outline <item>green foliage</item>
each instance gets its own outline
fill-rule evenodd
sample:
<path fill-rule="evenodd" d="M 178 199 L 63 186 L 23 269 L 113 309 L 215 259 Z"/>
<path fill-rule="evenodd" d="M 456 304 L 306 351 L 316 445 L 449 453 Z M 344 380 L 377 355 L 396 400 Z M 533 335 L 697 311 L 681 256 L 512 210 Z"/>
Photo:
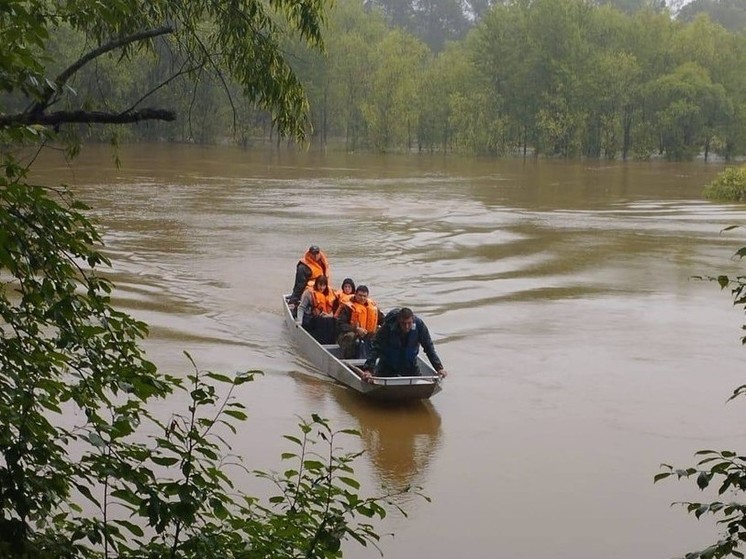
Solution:
<path fill-rule="evenodd" d="M 0 12 L 0 37 L 13 46 L 0 57 L 0 67 L 8 71 L 3 88 L 13 94 L 0 96 L 3 113 L 29 116 L 36 108 L 103 109 L 110 115 L 131 115 L 147 102 L 175 110 L 177 122 L 151 122 L 118 134 L 122 141 L 138 139 L 221 143 L 232 136 L 243 145 L 284 134 L 301 140 L 313 129 L 313 138 L 325 145 L 336 140 L 349 149 L 456 151 L 497 155 L 518 151 L 562 157 L 688 159 L 715 154 L 731 159 L 746 154 L 746 72 L 746 35 L 725 29 L 706 16 L 674 20 L 659 0 L 548 0 L 496 2 L 488 9 L 483 1 L 418 3 L 408 0 L 384 0 L 363 5 L 355 0 L 338 0 L 322 15 L 320 0 L 291 0 L 267 5 L 257 0 L 197 3 L 160 0 L 154 3 L 134 2 L 137 25 L 122 23 L 122 4 L 66 2 L 53 14 L 42 11 L 43 2 L 26 3 L 13 0 L 10 12 Z M 130 42 L 94 58 L 65 79 L 59 77 L 91 47 L 144 29 L 153 31 L 176 21 L 176 29 Z M 698 5 L 741 11 L 732 1 L 703 2 Z M 87 129 L 90 138 L 109 140 L 111 129 Z M 326 30 L 325 53 L 307 46 L 319 44 L 321 28 Z M 473 15 L 475 25 L 466 35 L 466 23 Z M 36 18 L 28 7 L 39 8 L 43 17 Z M 103 25 L 88 29 L 98 17 Z"/>
<path fill-rule="evenodd" d="M 12 48 L 5 50 L 0 58 L 2 88 L 10 93 L 18 106 L 18 96 L 25 98 L 24 109 L 14 117 L 36 123 L 55 104 L 62 102 L 71 108 L 92 111 L 86 102 L 94 97 L 99 108 L 109 108 L 107 122 L 117 122 L 115 117 L 134 113 L 136 107 L 162 86 L 181 76 L 190 76 L 192 84 L 198 84 L 209 76 L 221 83 L 224 91 L 230 94 L 227 79 L 236 84 L 244 97 L 273 113 L 275 126 L 282 133 L 302 140 L 307 132 L 308 104 L 300 84 L 280 50 L 279 37 L 284 33 L 295 34 L 308 44 L 321 45 L 322 0 L 280 0 L 268 3 L 257 0 L 190 2 L 158 0 L 123 2 L 84 2 L 73 0 L 56 3 L 53 10 L 42 0 L 28 1 L 10 0 L 0 12 L 0 39 Z M 147 66 L 127 64 L 149 58 L 152 52 L 168 53 L 173 57 L 171 66 L 151 81 L 149 90 L 138 91 L 136 76 Z M 95 96 L 80 98 L 68 85 L 83 68 L 91 68 L 90 63 L 101 66 L 102 73 L 90 72 L 96 77 Z M 81 34 L 83 45 L 93 45 L 85 55 L 49 37 L 56 30 L 63 34 Z M 117 103 L 122 92 L 130 94 L 124 102 Z M 51 61 L 47 55 L 52 53 L 64 60 Z M 192 94 L 186 108 L 194 106 L 195 100 Z M 55 75 L 51 73 L 61 65 L 65 69 Z M 117 68 L 105 68 L 108 63 Z"/>
<path fill-rule="evenodd" d="M 694 0 L 682 8 L 676 17 L 683 21 L 690 21 L 705 14 L 713 21 L 726 28 L 734 32 L 743 31 L 746 27 L 746 5 L 740 0 Z"/>
<path fill-rule="evenodd" d="M 129 429 L 126 418 L 138 416 L 149 397 L 167 395 L 174 388 L 169 379 L 156 374 L 154 366 L 143 357 L 135 342 L 146 334 L 146 326 L 109 307 L 110 282 L 93 273 L 95 267 L 108 261 L 92 246 L 101 241 L 97 233 L 80 211 L 85 208 L 73 202 L 65 190 L 51 192 L 58 200 L 51 199 L 42 188 L 24 184 L 25 170 L 8 156 L 0 183 L 0 270 L 3 282 L 0 286 L 0 447 L 4 460 L 0 470 L 2 489 L 0 533 L 25 545 L 32 523 L 46 522 L 69 496 L 72 487 L 80 482 L 76 464 L 68 459 L 67 448 L 72 441 L 100 439 L 102 433 Z M 83 412 L 87 422 L 82 431 L 65 428 L 49 415 L 59 415 L 71 405 Z"/>
<path fill-rule="evenodd" d="M 386 36 L 387 30 L 383 18 L 375 11 L 367 12 L 361 4 L 344 0 L 335 4 L 330 14 L 330 29 L 327 44 L 328 62 L 329 68 L 324 74 L 331 85 L 328 100 L 330 111 L 330 117 L 326 123 L 330 134 L 345 138 L 346 148 L 353 151 L 367 142 L 367 132 L 362 107 L 371 86 L 371 77 L 374 69 L 373 52 L 371 47 L 379 42 Z"/>
<path fill-rule="evenodd" d="M 474 113 L 495 116 L 473 120 L 486 128 L 495 120 L 503 122 L 503 141 L 509 146 L 532 146 L 537 153 L 566 156 L 614 157 L 638 154 L 649 157 L 654 149 L 670 159 L 684 159 L 734 144 L 739 131 L 732 124 L 735 106 L 743 96 L 744 88 L 736 84 L 740 72 L 734 72 L 743 40 L 734 39 L 734 48 L 730 50 L 719 47 L 731 37 L 719 27 L 696 24 L 676 27 L 665 14 L 649 10 L 635 11 L 632 16 L 582 0 L 562 0 L 553 2 L 519 2 L 496 6 L 468 40 L 478 78 L 470 85 L 485 89 L 483 106 L 473 106 Z M 469 118 L 460 119 L 468 127 Z M 468 136 L 479 137 L 478 130 Z"/>
<path fill-rule="evenodd" d="M 663 471 L 654 477 L 655 482 L 674 476 L 678 479 L 694 479 L 699 489 L 704 490 L 711 486 L 715 487 L 719 496 L 733 491 L 742 492 L 746 487 L 746 458 L 730 451 L 701 450 L 695 455 L 703 457 L 698 463 L 696 468 L 677 469 L 667 464 L 662 465 Z M 702 550 L 687 553 L 685 559 L 718 559 L 726 557 L 744 558 L 744 554 L 739 550 L 746 539 L 746 505 L 733 501 L 724 501 L 716 500 L 709 502 L 684 502 L 679 504 L 685 507 L 688 512 L 698 518 L 704 515 L 711 515 L 716 518 L 718 523 L 724 526 L 722 537 L 715 543 Z"/>
<path fill-rule="evenodd" d="M 23 182 L 25 170 L 8 158 L 0 188 L 0 270 L 3 276 L 0 300 L 0 555 L 10 558 L 39 557 L 95 558 L 102 557 L 242 558 L 291 557 L 322 558 L 341 557 L 340 544 L 349 538 L 367 546 L 379 540 L 372 521 L 385 516 L 388 497 L 361 498 L 351 462 L 360 454 L 340 453 L 337 440 L 352 431 L 335 432 L 319 416 L 300 424 L 300 437 L 287 436 L 298 448 L 282 457 L 294 464 L 282 474 L 255 472 L 258 477 L 269 480 L 281 491 L 265 505 L 236 491 L 232 480 L 248 471 L 238 457 L 225 454 L 230 445 L 225 436 L 236 431 L 236 423 L 246 419 L 243 405 L 232 396 L 235 388 L 254 378 L 255 370 L 232 377 L 195 369 L 185 380 L 159 374 L 152 363 L 144 359 L 136 342 L 146 334 L 147 326 L 110 307 L 111 284 L 94 271 L 108 262 L 95 247 L 101 238 L 65 189 L 50 192 Z M 178 390 L 188 393 L 187 413 L 156 417 L 157 402 Z M 219 385 L 230 387 L 221 397 Z"/>
<path fill-rule="evenodd" d="M 642 10 L 656 10 L 660 11 L 666 8 L 666 0 L 598 0 L 599 4 L 607 4 L 613 6 L 619 10 L 630 14 Z"/>
<path fill-rule="evenodd" d="M 461 38 L 469 26 L 469 19 L 473 16 L 479 17 L 486 9 L 489 3 L 481 1 L 471 1 L 464 3 L 458 0 L 433 0 L 426 2 L 416 2 L 409 0 L 374 0 L 366 4 L 381 10 L 392 27 L 404 30 L 426 44 L 435 52 L 441 51 L 447 41 L 452 41 Z M 471 9 L 474 13 L 468 13 L 467 7 Z"/>
<path fill-rule="evenodd" d="M 46 558 L 85 559 L 200 559 L 339 558 L 344 540 L 375 546 L 379 537 L 372 522 L 384 517 L 389 496 L 361 498 L 351 463 L 359 455 L 342 452 L 336 443 L 341 435 L 318 416 L 300 424 L 300 437 L 288 436 L 300 449 L 283 457 L 293 463 L 283 474 L 252 472 L 253 476 L 272 481 L 281 492 L 266 504 L 235 489 L 234 478 L 250 473 L 239 457 L 229 455 L 230 437 L 247 415 L 233 391 L 259 373 L 251 370 L 232 377 L 194 368 L 185 379 L 161 374 L 139 348 L 148 326 L 111 307 L 112 284 L 99 272 L 109 266 L 98 231 L 67 187 L 45 187 L 29 183 L 29 169 L 19 163 L 12 150 L 58 141 L 74 156 L 81 146 L 73 122 L 89 122 L 52 109 L 58 102 L 115 127 L 147 95 L 137 90 L 133 106 L 122 92 L 136 90 L 148 68 L 123 71 L 122 63 L 133 60 L 154 62 L 156 74 L 171 51 L 184 73 L 194 75 L 200 85 L 211 79 L 274 112 L 276 129 L 301 139 L 306 131 L 306 104 L 303 91 L 279 48 L 280 36 L 289 28 L 311 43 L 320 42 L 321 3 L 315 0 L 181 2 L 172 0 L 104 2 L 70 0 L 59 2 L 9 0 L 0 7 L 0 37 L 7 46 L 0 55 L 0 87 L 9 94 L 0 100 L 0 426 L 0 557 L 11 559 Z M 96 81 L 103 98 L 79 98 L 69 82 L 92 60 L 104 78 Z M 189 95 L 197 127 L 207 122 L 216 109 L 210 88 L 194 88 Z M 157 411 L 173 407 L 165 400 L 178 391 L 187 395 L 187 411 L 162 418 Z M 91 49 L 74 63 L 59 61 L 76 48 Z M 88 110 L 99 101 L 118 106 L 110 112 Z M 170 46 L 154 41 L 170 34 Z M 223 81 L 225 70 L 233 77 L 233 85 Z M 56 42 L 50 40 L 49 29 L 56 29 Z"/>
<path fill-rule="evenodd" d="M 703 192 L 703 196 L 708 199 L 732 201 L 742 201 L 746 200 L 746 164 L 739 167 L 728 167 L 715 178 L 710 184 L 706 186 Z"/>
<path fill-rule="evenodd" d="M 439 147 L 444 153 L 453 147 L 454 141 L 455 104 L 454 97 L 459 95 L 463 84 L 469 77 L 470 67 L 465 50 L 462 45 L 454 43 L 450 45 L 429 64 L 424 71 L 417 102 L 420 108 L 417 136 L 419 149 L 426 149 L 432 152 Z"/>
<path fill-rule="evenodd" d="M 727 494 L 731 496 L 731 500 L 716 500 L 708 502 L 686 502 L 678 503 L 698 519 L 704 515 L 712 515 L 722 529 L 721 537 L 713 544 L 702 550 L 687 553 L 684 559 L 718 559 L 726 557 L 744 558 L 742 549 L 746 540 L 746 504 L 734 500 L 736 495 L 743 494 L 746 490 L 746 457 L 730 450 L 700 450 L 694 455 L 701 457 L 695 467 L 677 468 L 667 464 L 661 464 L 662 471 L 654 476 L 654 483 L 672 477 L 679 479 L 693 479 L 700 490 L 715 489 L 719 497 Z M 725 275 L 714 277 L 699 278 L 717 282 L 722 289 L 729 288 L 735 305 L 746 309 L 746 276 L 731 278 Z M 746 385 L 741 385 L 735 389 L 729 401 L 746 394 Z M 746 247 L 742 247 L 736 252 L 736 256 L 742 259 L 746 254 Z M 736 169 L 742 173 L 742 179 L 746 179 L 746 168 Z M 746 346 L 746 335 L 740 339 Z M 725 230 L 732 230 L 739 226 L 730 226 Z"/>
<path fill-rule="evenodd" d="M 425 46 L 414 38 L 399 31 L 391 31 L 377 46 L 373 53 L 375 69 L 371 79 L 371 88 L 362 107 L 362 111 L 369 134 L 370 141 L 379 151 L 386 151 L 396 146 L 404 146 L 411 149 L 419 117 L 416 98 L 427 53 Z"/>
<path fill-rule="evenodd" d="M 305 550 L 308 558 L 329 558 L 341 556 L 340 546 L 344 540 L 351 539 L 364 546 L 375 545 L 380 539 L 373 526 L 374 519 L 383 519 L 387 513 L 385 505 L 392 507 L 405 516 L 405 512 L 390 499 L 393 493 L 381 498 L 361 498 L 358 494 L 361 485 L 355 478 L 351 464 L 361 453 L 338 455 L 336 446 L 338 437 L 348 435 L 359 436 L 359 432 L 352 430 L 333 431 L 326 421 L 314 414 L 311 422 L 303 422 L 299 425 L 302 437 L 285 436 L 294 446 L 293 451 L 284 453 L 282 458 L 296 463 L 284 472 L 255 472 L 259 477 L 269 480 L 280 492 L 270 498 L 273 508 L 254 505 L 260 521 L 252 526 L 255 534 L 252 540 L 252 558 L 259 559 L 272 556 L 279 550 L 287 550 L 287 557 L 295 557 L 295 550 Z"/>

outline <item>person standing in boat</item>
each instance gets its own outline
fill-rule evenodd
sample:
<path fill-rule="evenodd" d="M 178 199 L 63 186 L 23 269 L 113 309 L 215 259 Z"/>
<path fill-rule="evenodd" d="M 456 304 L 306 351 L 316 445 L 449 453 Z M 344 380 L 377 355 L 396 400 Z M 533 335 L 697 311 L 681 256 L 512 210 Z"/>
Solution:
<path fill-rule="evenodd" d="M 414 315 L 413 311 L 407 307 L 390 311 L 373 339 L 370 353 L 365 363 L 362 367 L 362 379 L 366 381 L 373 375 L 386 377 L 399 376 L 419 376 L 420 372 L 417 363 L 417 357 L 421 346 L 433 367 L 441 377 L 445 377 L 447 373 L 440 360 L 427 327 L 423 321 Z"/>
<path fill-rule="evenodd" d="M 327 277 L 322 275 L 315 279 L 312 289 L 308 289 L 304 291 L 299 304 L 296 316 L 296 324 L 303 327 L 321 344 L 331 344 L 335 342 L 336 322 L 334 314 L 339 303 L 336 295 L 333 290 L 329 287 Z"/>
<path fill-rule="evenodd" d="M 353 358 L 366 358 L 370 352 L 372 340 L 379 326 L 383 321 L 383 316 L 373 300 L 369 298 L 369 288 L 364 285 L 360 285 L 356 288 L 354 296 L 347 302 L 341 305 L 337 319 L 337 327 L 339 334 L 337 342 L 342 350 L 342 358 L 348 359 Z"/>
<path fill-rule="evenodd" d="M 312 288 L 316 279 L 321 276 L 326 276 L 328 283 L 330 280 L 330 267 L 326 256 L 317 245 L 311 245 L 304 255 L 302 259 L 297 263 L 295 281 L 291 296 L 288 301 L 292 308 L 298 305 L 304 290 Z"/>

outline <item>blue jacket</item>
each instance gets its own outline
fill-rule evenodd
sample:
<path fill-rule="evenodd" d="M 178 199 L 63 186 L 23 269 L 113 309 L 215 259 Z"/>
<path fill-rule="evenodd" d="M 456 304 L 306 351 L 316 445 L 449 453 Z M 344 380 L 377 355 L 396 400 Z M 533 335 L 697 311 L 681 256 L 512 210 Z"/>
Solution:
<path fill-rule="evenodd" d="M 386 320 L 373 339 L 371 352 L 363 367 L 368 370 L 373 370 L 379 358 L 379 367 L 382 371 L 400 375 L 417 374 L 417 356 L 421 345 L 433 367 L 438 371 L 443 368 L 432 341 L 428 328 L 422 320 L 415 316 L 413 328 L 406 334 L 401 330 L 396 319 L 398 313 L 391 312 L 387 315 Z"/>

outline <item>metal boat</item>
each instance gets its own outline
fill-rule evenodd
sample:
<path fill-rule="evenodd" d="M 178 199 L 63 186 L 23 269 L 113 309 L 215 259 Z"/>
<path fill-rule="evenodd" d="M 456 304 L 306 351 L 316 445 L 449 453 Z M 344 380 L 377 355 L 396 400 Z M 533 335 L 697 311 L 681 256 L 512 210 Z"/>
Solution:
<path fill-rule="evenodd" d="M 373 399 L 388 401 L 420 400 L 429 398 L 442 389 L 442 379 L 428 362 L 418 355 L 418 365 L 421 376 L 371 377 L 367 382 L 362 380 L 359 367 L 363 365 L 365 359 L 342 359 L 341 348 L 336 344 L 321 344 L 296 322 L 288 303 L 289 295 L 284 295 L 283 302 L 285 321 L 294 343 L 303 356 L 322 372 L 335 380 L 364 395 Z"/>

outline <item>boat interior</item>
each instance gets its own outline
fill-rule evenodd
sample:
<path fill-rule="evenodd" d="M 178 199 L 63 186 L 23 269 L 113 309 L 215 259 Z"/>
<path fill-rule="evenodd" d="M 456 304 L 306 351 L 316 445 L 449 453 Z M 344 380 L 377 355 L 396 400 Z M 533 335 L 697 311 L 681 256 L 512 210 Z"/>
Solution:
<path fill-rule="evenodd" d="M 355 367 L 360 367 L 365 363 L 366 359 L 346 359 L 342 358 L 342 348 L 337 344 L 321 344 L 323 348 L 336 358 L 346 365 L 351 365 Z"/>

